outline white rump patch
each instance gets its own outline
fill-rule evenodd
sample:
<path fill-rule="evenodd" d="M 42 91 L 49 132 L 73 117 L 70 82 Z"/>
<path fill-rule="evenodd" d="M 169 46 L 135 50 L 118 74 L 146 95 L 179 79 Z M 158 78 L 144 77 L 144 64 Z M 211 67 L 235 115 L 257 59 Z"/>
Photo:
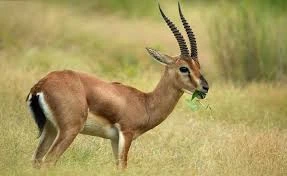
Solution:
<path fill-rule="evenodd" d="M 52 112 L 50 108 L 45 100 L 43 92 L 38 92 L 40 93 L 35 94 L 39 96 L 39 104 L 41 107 L 48 121 L 49 120 L 58 130 L 58 126 L 57 123 L 54 118 Z"/>

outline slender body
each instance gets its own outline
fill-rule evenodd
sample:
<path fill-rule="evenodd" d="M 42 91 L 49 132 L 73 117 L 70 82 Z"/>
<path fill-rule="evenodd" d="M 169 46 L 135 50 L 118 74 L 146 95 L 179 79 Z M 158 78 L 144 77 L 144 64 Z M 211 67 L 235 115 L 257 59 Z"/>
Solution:
<path fill-rule="evenodd" d="M 27 99 L 28 105 L 39 128 L 40 134 L 40 142 L 35 152 L 33 159 L 35 167 L 46 165 L 54 164 L 69 146 L 79 133 L 110 139 L 117 165 L 121 168 L 127 167 L 127 158 L 129 149 L 133 140 L 142 134 L 158 125 L 168 117 L 184 92 L 191 93 L 196 90 L 199 91 L 198 98 L 204 98 L 208 90 L 208 84 L 201 74 L 197 55 L 197 51 L 195 39 L 190 27 L 183 16 L 179 4 L 179 10 L 182 21 L 188 35 L 192 49 L 190 55 L 183 37 L 171 21 L 165 16 L 160 7 L 160 11 L 164 19 L 173 33 L 177 40 L 181 51 L 181 55 L 174 57 L 169 56 L 147 47 L 147 50 L 156 60 L 165 65 L 165 70 L 159 82 L 153 91 L 146 93 L 129 86 L 113 82 L 107 82 L 89 74 L 85 73 L 68 70 L 51 72 L 32 87 Z"/>

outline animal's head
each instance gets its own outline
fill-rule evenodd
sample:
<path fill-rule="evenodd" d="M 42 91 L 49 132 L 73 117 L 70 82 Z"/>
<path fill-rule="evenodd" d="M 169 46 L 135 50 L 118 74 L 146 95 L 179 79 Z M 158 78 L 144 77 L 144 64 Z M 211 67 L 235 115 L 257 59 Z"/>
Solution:
<path fill-rule="evenodd" d="M 151 48 L 147 48 L 147 50 L 151 56 L 161 63 L 165 65 L 169 74 L 172 78 L 173 84 L 185 92 L 190 94 L 197 90 L 199 94 L 196 95 L 201 99 L 205 98 L 209 88 L 208 84 L 206 80 L 202 75 L 200 71 L 200 66 L 199 62 L 196 42 L 194 34 L 191 28 L 187 22 L 181 10 L 180 4 L 178 3 L 179 12 L 181 20 L 186 31 L 189 39 L 191 49 L 190 53 L 185 41 L 182 35 L 173 23 L 166 17 L 159 4 L 159 9 L 162 16 L 165 21 L 173 33 L 178 43 L 181 52 L 179 56 L 172 57 L 166 54 L 163 54 Z"/>

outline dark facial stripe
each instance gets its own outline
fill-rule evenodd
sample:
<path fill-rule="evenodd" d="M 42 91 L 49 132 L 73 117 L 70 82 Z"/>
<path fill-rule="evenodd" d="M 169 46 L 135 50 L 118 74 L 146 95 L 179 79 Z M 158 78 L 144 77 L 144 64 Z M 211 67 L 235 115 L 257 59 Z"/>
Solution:
<path fill-rule="evenodd" d="M 193 87 L 197 87 L 198 86 L 196 81 L 194 80 L 190 74 L 189 72 L 188 76 L 190 80 L 190 82 L 195 86 Z"/>
<path fill-rule="evenodd" d="M 201 75 L 200 74 L 200 78 L 202 86 L 207 87 L 208 87 L 208 83 L 205 78 Z"/>

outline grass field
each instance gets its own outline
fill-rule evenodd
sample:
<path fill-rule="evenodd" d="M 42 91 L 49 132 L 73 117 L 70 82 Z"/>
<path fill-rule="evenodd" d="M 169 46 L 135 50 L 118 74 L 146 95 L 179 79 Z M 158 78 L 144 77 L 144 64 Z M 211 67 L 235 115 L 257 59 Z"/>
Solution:
<path fill-rule="evenodd" d="M 25 102 L 26 95 L 33 84 L 40 78 L 51 71 L 61 69 L 72 69 L 92 73 L 106 80 L 119 81 L 145 91 L 152 91 L 160 77 L 163 70 L 162 66 L 152 60 L 145 51 L 146 46 L 157 48 L 171 55 L 177 54 L 178 50 L 174 39 L 165 24 L 161 21 L 156 7 L 151 11 L 158 16 L 128 18 L 124 16 L 106 13 L 84 13 L 68 6 L 63 5 L 29 2 L 16 2 L 6 1 L 0 3 L 0 100 L 0 175 L 181 175 L 287 175 L 287 85 L 285 81 L 261 82 L 254 82 L 242 85 L 235 84 L 220 77 L 218 69 L 215 65 L 213 54 L 210 43 L 207 19 L 214 9 L 201 6 L 191 7 L 184 7 L 187 15 L 190 20 L 197 35 L 200 57 L 206 77 L 211 85 L 210 92 L 207 97 L 202 103 L 210 108 L 201 107 L 191 108 L 187 101 L 191 96 L 184 95 L 170 117 L 159 126 L 140 137 L 133 143 L 129 157 L 128 169 L 124 172 L 116 170 L 109 141 L 95 137 L 79 135 L 73 144 L 64 154 L 55 168 L 38 170 L 31 167 L 31 156 L 38 143 L 36 126 L 28 111 Z M 170 2 L 163 6 L 169 15 L 178 23 L 176 4 Z"/>

